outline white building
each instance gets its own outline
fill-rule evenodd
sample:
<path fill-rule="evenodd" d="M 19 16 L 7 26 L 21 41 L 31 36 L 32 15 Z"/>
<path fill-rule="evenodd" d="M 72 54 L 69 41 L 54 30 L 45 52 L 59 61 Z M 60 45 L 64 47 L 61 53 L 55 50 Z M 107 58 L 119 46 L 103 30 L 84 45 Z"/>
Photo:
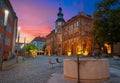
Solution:
<path fill-rule="evenodd" d="M 43 49 L 43 47 L 46 43 L 46 39 L 47 38 L 43 37 L 37 36 L 39 37 L 34 38 L 31 43 L 33 44 L 38 48 L 39 52 L 45 51 Z"/>

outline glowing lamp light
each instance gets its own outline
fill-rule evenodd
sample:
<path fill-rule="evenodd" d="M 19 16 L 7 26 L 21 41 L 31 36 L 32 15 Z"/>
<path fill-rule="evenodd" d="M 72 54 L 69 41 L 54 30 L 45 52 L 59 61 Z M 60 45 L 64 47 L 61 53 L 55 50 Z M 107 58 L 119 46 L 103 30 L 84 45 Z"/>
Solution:
<path fill-rule="evenodd" d="M 8 10 L 5 10 L 5 14 L 4 23 L 4 27 L 5 25 L 6 27 L 7 23 L 9 12 Z"/>
<path fill-rule="evenodd" d="M 78 51 L 77 53 L 78 55 L 82 54 L 81 51 Z"/>
<path fill-rule="evenodd" d="M 20 33 L 21 27 L 20 26 L 17 28 L 18 30 L 17 36 L 20 37 Z"/>
<path fill-rule="evenodd" d="M 103 45 L 107 47 L 107 53 L 110 54 L 111 52 L 111 46 L 107 44 L 105 44 Z"/>
<path fill-rule="evenodd" d="M 18 28 L 18 31 L 22 30 L 21 29 L 20 25 Z"/>
<path fill-rule="evenodd" d="M 7 10 L 4 11 L 6 12 L 4 13 L 9 14 L 9 11 Z"/>
<path fill-rule="evenodd" d="M 50 51 L 48 51 L 48 55 L 50 56 Z"/>
<path fill-rule="evenodd" d="M 71 55 L 71 51 L 69 51 L 68 54 L 69 57 Z"/>
<path fill-rule="evenodd" d="M 88 54 L 88 51 L 86 51 L 82 54 L 85 56 L 89 55 Z"/>

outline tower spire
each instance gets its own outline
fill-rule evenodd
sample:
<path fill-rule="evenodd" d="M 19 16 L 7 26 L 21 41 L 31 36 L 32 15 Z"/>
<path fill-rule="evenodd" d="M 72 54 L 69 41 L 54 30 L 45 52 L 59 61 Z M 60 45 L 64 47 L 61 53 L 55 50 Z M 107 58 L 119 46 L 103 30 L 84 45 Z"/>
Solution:
<path fill-rule="evenodd" d="M 59 6 L 57 16 L 56 23 L 56 27 L 59 27 L 65 23 L 65 21 L 63 17 L 64 15 L 62 12 L 61 2 L 59 4 Z M 62 1 L 60 0 L 59 1 Z"/>

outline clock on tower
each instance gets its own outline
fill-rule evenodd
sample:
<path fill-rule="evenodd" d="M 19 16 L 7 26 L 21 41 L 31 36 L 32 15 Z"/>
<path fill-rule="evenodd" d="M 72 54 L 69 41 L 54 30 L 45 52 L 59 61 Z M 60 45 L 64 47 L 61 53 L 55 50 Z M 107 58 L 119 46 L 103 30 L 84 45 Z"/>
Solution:
<path fill-rule="evenodd" d="M 61 26 L 62 24 L 62 22 L 58 22 L 57 25 Z"/>
<path fill-rule="evenodd" d="M 62 12 L 62 9 L 63 8 L 59 7 L 59 12 L 57 14 L 58 17 L 56 21 L 56 28 L 58 28 L 64 24 L 65 22 L 64 18 L 62 17 L 64 16 Z"/>

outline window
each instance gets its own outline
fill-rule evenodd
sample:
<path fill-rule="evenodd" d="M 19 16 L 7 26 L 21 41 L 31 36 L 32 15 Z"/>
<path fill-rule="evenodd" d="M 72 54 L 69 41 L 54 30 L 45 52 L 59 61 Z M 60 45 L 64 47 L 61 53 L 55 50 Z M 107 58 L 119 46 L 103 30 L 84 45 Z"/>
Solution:
<path fill-rule="evenodd" d="M 32 43 L 36 46 L 37 46 L 37 42 L 35 41 Z"/>
<path fill-rule="evenodd" d="M 56 27 L 55 32 L 56 34 L 58 31 Z"/>
<path fill-rule="evenodd" d="M 4 9 L 8 9 L 7 8 L 4 2 L 2 1 L 4 0 L 0 0 L 0 7 Z"/>
<path fill-rule="evenodd" d="M 69 29 L 69 27 L 66 27 L 66 31 L 70 30 Z"/>
<path fill-rule="evenodd" d="M 76 28 L 76 22 L 74 22 L 74 28 Z"/>
<path fill-rule="evenodd" d="M 73 29 L 73 26 L 75 25 L 71 25 L 71 29 Z"/>
<path fill-rule="evenodd" d="M 2 26 L 4 22 L 3 23 L 4 19 L 3 17 L 0 13 L 0 26 Z"/>
<path fill-rule="evenodd" d="M 0 34 L 0 42 L 2 42 L 2 34 Z"/>
<path fill-rule="evenodd" d="M 13 18 L 13 17 L 10 13 L 9 15 L 9 18 L 12 22 Z"/>
<path fill-rule="evenodd" d="M 2 0 L 0 0 L 0 8 L 2 5 Z"/>
<path fill-rule="evenodd" d="M 79 22 L 77 20 L 76 24 L 77 28 L 79 26 Z"/>
<path fill-rule="evenodd" d="M 10 46 L 10 40 L 7 36 L 5 40 L 5 45 L 6 45 Z"/>
<path fill-rule="evenodd" d="M 90 22 L 86 21 L 85 24 L 87 26 L 91 25 L 90 24 Z"/>
<path fill-rule="evenodd" d="M 3 3 L 2 6 L 3 9 L 7 9 L 6 5 Z"/>
<path fill-rule="evenodd" d="M 3 1 L 4 0 L 0 0 L 0 7 L 2 7 Z"/>
<path fill-rule="evenodd" d="M 5 29 L 9 32 L 11 32 L 11 28 L 10 24 L 7 24 L 7 29 Z"/>

